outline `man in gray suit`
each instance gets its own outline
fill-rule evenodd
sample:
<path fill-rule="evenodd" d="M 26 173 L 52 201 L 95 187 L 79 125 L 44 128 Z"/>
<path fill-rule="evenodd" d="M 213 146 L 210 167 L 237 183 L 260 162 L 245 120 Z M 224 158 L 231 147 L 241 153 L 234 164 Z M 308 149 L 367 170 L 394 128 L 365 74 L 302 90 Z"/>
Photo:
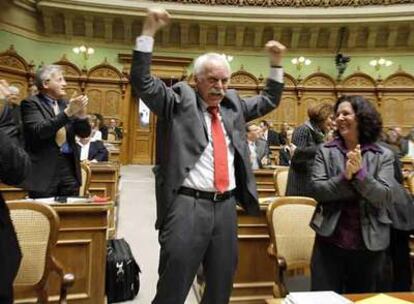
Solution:
<path fill-rule="evenodd" d="M 150 75 L 151 53 L 156 32 L 169 22 L 169 14 L 163 10 L 150 10 L 143 25 L 142 35 L 137 38 L 131 70 L 131 82 L 135 95 L 139 98 L 158 116 L 157 125 L 156 164 L 154 168 L 156 189 L 157 209 L 157 218 L 156 227 L 159 231 L 160 255 L 157 291 L 153 304 L 180 304 L 184 303 L 198 268 L 202 263 L 206 279 L 205 290 L 201 304 L 227 304 L 231 293 L 233 278 L 237 263 L 237 228 L 236 201 L 250 214 L 259 214 L 259 209 L 255 181 L 250 165 L 245 128 L 246 122 L 264 115 L 277 107 L 281 97 L 283 86 L 283 71 L 280 65 L 285 47 L 276 41 L 269 41 L 266 45 L 272 69 L 262 95 L 243 99 L 233 90 L 227 90 L 231 74 L 229 64 L 220 54 L 211 53 L 198 57 L 194 63 L 195 89 L 191 88 L 186 82 L 179 82 L 170 89 L 159 79 Z"/>
<path fill-rule="evenodd" d="M 269 153 L 270 155 L 269 147 L 267 143 L 264 139 L 260 137 L 261 128 L 257 124 L 253 123 L 248 123 L 246 126 L 247 137 L 248 147 L 249 145 L 250 159 L 252 170 L 256 170 L 263 167 L 263 166 L 268 164 L 269 160 Z"/>

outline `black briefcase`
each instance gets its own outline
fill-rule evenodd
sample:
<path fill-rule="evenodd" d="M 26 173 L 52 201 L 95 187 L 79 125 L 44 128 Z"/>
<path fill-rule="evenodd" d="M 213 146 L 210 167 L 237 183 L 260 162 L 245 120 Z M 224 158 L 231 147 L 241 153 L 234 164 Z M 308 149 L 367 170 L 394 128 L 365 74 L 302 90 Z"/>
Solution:
<path fill-rule="evenodd" d="M 114 303 L 134 299 L 138 292 L 140 287 L 140 282 L 139 278 L 140 268 L 133 256 L 128 243 L 123 239 L 107 240 L 106 280 L 106 292 L 108 303 Z"/>

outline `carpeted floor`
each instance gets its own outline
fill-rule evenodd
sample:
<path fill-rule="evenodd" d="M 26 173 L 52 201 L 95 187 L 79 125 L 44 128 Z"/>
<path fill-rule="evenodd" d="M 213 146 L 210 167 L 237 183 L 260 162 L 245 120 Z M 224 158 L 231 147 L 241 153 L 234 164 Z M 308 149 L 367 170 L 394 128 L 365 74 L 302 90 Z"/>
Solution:
<path fill-rule="evenodd" d="M 153 175 L 150 166 L 131 166 L 123 166 L 121 170 L 120 195 L 120 203 L 118 229 L 118 233 L 117 238 L 125 238 L 130 245 L 136 259 L 142 270 L 141 277 L 141 288 L 137 297 L 132 301 L 124 302 L 131 303 L 150 304 L 155 294 L 156 284 L 158 278 L 157 269 L 158 265 L 159 247 L 157 239 L 157 232 L 154 227 L 156 212 Z M 192 289 L 185 304 L 196 304 L 198 303 Z"/>

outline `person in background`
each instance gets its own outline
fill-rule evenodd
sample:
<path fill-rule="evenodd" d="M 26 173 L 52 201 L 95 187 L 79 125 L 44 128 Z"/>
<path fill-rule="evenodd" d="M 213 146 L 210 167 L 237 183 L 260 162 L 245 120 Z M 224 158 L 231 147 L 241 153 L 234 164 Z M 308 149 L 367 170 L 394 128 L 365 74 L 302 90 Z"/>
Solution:
<path fill-rule="evenodd" d="M 283 145 L 280 150 L 279 155 L 279 165 L 284 166 L 290 166 L 291 160 L 293 155 L 296 148 L 296 147 L 292 142 L 292 137 L 294 130 L 294 129 L 290 127 L 285 131 L 286 133 L 286 144 Z"/>
<path fill-rule="evenodd" d="M 291 196 L 312 196 L 311 181 L 311 169 L 316 151 L 317 151 L 318 145 L 324 142 L 327 134 L 332 124 L 331 119 L 332 121 L 333 108 L 331 104 L 325 103 L 319 103 L 308 108 L 308 114 L 309 120 L 295 129 L 292 136 L 292 142 L 296 147 L 296 148 L 291 159 L 291 164 L 289 169 L 286 195 Z"/>
<path fill-rule="evenodd" d="M 409 133 L 404 139 L 405 140 L 401 140 L 401 150 L 403 155 L 409 157 L 414 158 L 414 128 L 412 128 Z"/>
<path fill-rule="evenodd" d="M 246 128 L 247 140 L 249 148 L 251 165 L 253 170 L 261 169 L 264 166 L 269 164 L 269 157 L 270 151 L 266 141 L 260 137 L 260 128 L 254 123 L 247 123 Z"/>
<path fill-rule="evenodd" d="M 111 119 L 110 122 L 110 124 L 108 128 L 108 133 L 111 133 L 115 135 L 115 140 L 120 141 L 118 140 L 122 140 L 123 135 L 122 130 L 123 129 L 117 126 L 117 121 L 115 119 Z"/>
<path fill-rule="evenodd" d="M 77 150 L 78 152 L 80 161 L 88 161 L 95 162 L 108 161 L 108 151 L 104 145 L 102 141 L 92 141 L 90 136 L 91 134 L 91 125 L 87 125 L 78 129 L 78 135 L 76 138 L 77 144 L 79 149 Z"/>
<path fill-rule="evenodd" d="M 387 148 L 391 149 L 398 158 L 400 158 L 404 156 L 400 145 L 400 139 L 398 134 L 395 130 L 394 128 L 389 128 L 385 133 L 384 143 L 388 144 Z"/>
<path fill-rule="evenodd" d="M 171 16 L 164 10 L 149 10 L 143 25 L 142 35 L 137 38 L 131 66 L 131 85 L 137 101 L 141 99 L 157 117 L 156 164 L 154 168 L 157 205 L 157 216 L 156 227 L 159 231 L 160 255 L 157 291 L 152 304 L 183 304 L 194 280 L 198 267 L 202 264 L 206 280 L 201 304 L 229 304 L 237 262 L 237 223 L 236 202 L 250 214 L 259 214 L 257 191 L 250 163 L 246 135 L 245 124 L 274 110 L 279 104 L 283 88 L 283 70 L 280 66 L 285 47 L 276 41 L 269 41 L 266 46 L 271 66 L 270 75 L 261 94 L 244 99 L 234 90 L 227 90 L 231 74 L 229 63 L 219 54 L 210 52 L 195 59 L 193 72 L 195 83 L 194 89 L 185 82 L 180 82 L 168 88 L 163 81 L 151 75 L 151 62 L 154 38 L 159 29 L 169 22 Z"/>
<path fill-rule="evenodd" d="M 29 94 L 30 96 L 35 95 L 37 95 L 39 92 L 38 87 L 34 84 L 30 86 L 29 90 Z"/>
<path fill-rule="evenodd" d="M 330 290 L 340 293 L 368 293 L 377 291 L 377 276 L 385 267 L 386 255 L 385 250 L 389 246 L 391 221 L 387 213 L 388 206 L 392 203 L 394 179 L 392 152 L 376 144 L 381 132 L 382 122 L 380 115 L 371 103 L 360 96 L 341 96 L 334 105 L 338 138 L 320 146 L 316 154 L 312 170 L 313 196 L 318 203 L 310 224 L 316 235 L 311 261 L 311 289 L 315 291 Z"/>
<path fill-rule="evenodd" d="M 9 87 L 10 95 L 8 98 L 8 104 L 11 110 L 11 114 L 18 133 L 17 136 L 22 147 L 24 144 L 23 124 L 21 116 L 21 110 L 20 105 L 22 100 L 20 97 L 20 89 L 15 86 L 11 86 Z"/>
<path fill-rule="evenodd" d="M 94 113 L 97 119 L 97 127 L 101 134 L 102 135 L 100 140 L 107 140 L 108 138 L 108 129 L 106 125 L 105 126 L 105 121 L 103 116 L 99 113 Z"/>
<path fill-rule="evenodd" d="M 90 124 L 92 130 L 90 136 L 91 141 L 101 141 L 103 140 L 103 136 L 101 131 L 99 129 L 99 120 L 95 114 L 93 114 L 88 116 L 88 120 Z"/>
<path fill-rule="evenodd" d="M 77 147 L 75 141 L 76 129 L 79 125 L 88 124 L 86 117 L 86 106 L 89 99 L 84 95 L 74 96 L 68 101 L 64 101 L 66 83 L 61 66 L 56 65 L 45 65 L 35 73 L 35 81 L 40 93 L 29 97 L 22 101 L 21 108 L 26 147 L 31 158 L 32 164 L 32 173 L 29 179 L 30 186 L 29 197 L 34 198 L 64 196 L 75 196 L 79 194 L 79 187 L 81 183 L 80 164 L 76 151 Z"/>
<path fill-rule="evenodd" d="M 280 134 L 277 132 L 270 129 L 270 125 L 269 124 L 266 120 L 262 120 L 260 123 L 260 126 L 262 130 L 263 134 L 263 139 L 267 141 L 268 146 L 279 146 L 283 144 L 284 144 L 284 142 Z"/>
<path fill-rule="evenodd" d="M 14 279 L 17 274 L 22 256 L 12 221 L 10 217 L 10 212 L 0 192 L 0 303 L 5 304 L 13 304 L 13 283 Z M 31 166 L 29 157 L 21 146 L 7 134 L 3 130 L 1 126 L 4 118 L 3 111 L 7 106 L 8 99 L 12 94 L 9 90 L 8 83 L 4 80 L 0 80 L 0 178 L 2 182 L 11 185 L 18 185 L 29 175 Z"/>
<path fill-rule="evenodd" d="M 412 283 L 412 277 L 410 251 L 409 241 L 411 232 L 414 228 L 414 205 L 413 198 L 404 187 L 404 178 L 402 164 L 400 160 L 401 152 L 395 138 L 397 134 L 394 129 L 390 128 L 384 136 L 385 140 L 378 141 L 378 144 L 390 150 L 393 154 L 394 178 L 395 182 L 394 189 L 394 197 L 393 204 L 389 204 L 389 214 L 392 221 L 390 244 L 387 250 L 387 261 L 386 266 L 379 275 L 378 291 L 385 292 L 394 292 L 409 291 Z"/>

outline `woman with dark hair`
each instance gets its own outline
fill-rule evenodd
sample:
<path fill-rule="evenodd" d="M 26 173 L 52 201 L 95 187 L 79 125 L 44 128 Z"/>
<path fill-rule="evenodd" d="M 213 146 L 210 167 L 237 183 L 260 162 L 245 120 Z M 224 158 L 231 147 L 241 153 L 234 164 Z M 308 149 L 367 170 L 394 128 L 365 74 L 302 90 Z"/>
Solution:
<path fill-rule="evenodd" d="M 341 96 L 333 108 L 336 114 L 337 134 L 336 139 L 319 147 L 315 158 L 312 173 L 314 196 L 318 203 L 310 225 L 317 232 L 311 262 L 311 290 L 331 290 L 341 293 L 353 293 L 376 292 L 378 275 L 384 270 L 386 257 L 385 250 L 389 246 L 391 221 L 387 213 L 387 207 L 392 203 L 393 171 L 393 155 L 391 151 L 383 148 L 376 143 L 382 130 L 382 120 L 375 108 L 361 96 Z"/>
<path fill-rule="evenodd" d="M 292 137 L 292 144 L 296 147 L 291 159 L 291 163 L 289 171 L 286 195 L 291 196 L 312 196 L 312 190 L 310 186 L 311 176 L 311 168 L 318 145 L 324 142 L 325 137 L 329 130 L 332 124 L 333 106 L 327 103 L 321 103 L 314 106 L 309 107 L 308 112 L 309 120 L 294 130 Z"/>

